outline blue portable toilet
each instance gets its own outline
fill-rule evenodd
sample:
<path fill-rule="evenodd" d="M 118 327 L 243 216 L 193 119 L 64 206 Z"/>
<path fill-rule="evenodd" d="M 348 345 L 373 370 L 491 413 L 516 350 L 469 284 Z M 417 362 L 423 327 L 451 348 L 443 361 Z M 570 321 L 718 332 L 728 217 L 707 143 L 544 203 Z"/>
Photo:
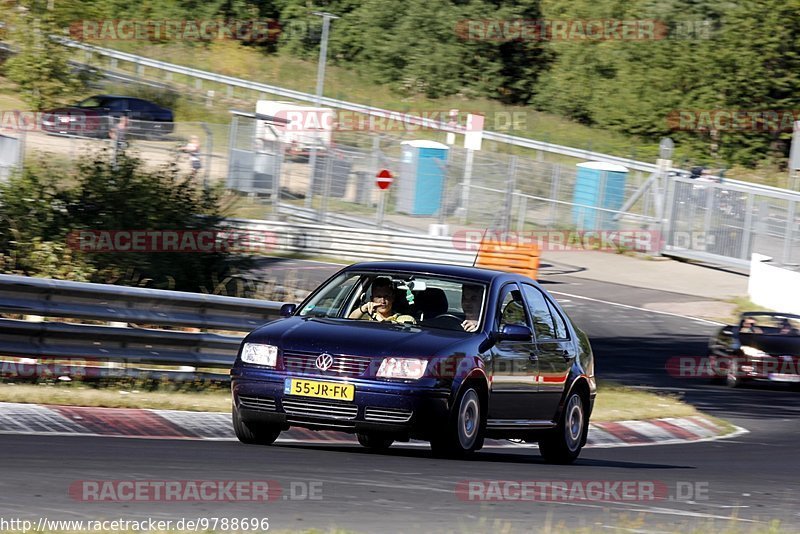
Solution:
<path fill-rule="evenodd" d="M 573 197 L 572 222 L 579 229 L 604 230 L 612 230 L 616 228 L 617 223 L 613 218 L 616 214 L 591 208 L 590 206 L 614 210 L 619 210 L 624 202 L 625 187 L 628 169 L 620 165 L 603 162 L 587 162 L 577 164 L 577 174 Z"/>
<path fill-rule="evenodd" d="M 397 181 L 396 211 L 413 215 L 434 215 L 440 210 L 446 174 L 446 164 L 449 147 L 441 143 L 425 140 L 414 140 L 401 143 L 402 156 L 399 179 Z"/>

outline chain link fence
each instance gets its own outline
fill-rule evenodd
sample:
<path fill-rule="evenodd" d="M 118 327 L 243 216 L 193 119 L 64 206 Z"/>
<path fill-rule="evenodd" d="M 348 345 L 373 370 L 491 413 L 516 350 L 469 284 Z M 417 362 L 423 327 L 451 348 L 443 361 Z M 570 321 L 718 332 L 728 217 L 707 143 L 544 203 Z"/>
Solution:
<path fill-rule="evenodd" d="M 800 194 L 790 191 L 761 187 L 754 187 L 681 178 L 675 178 L 670 202 L 668 239 L 667 246 L 669 252 L 674 255 L 717 263 L 726 263 L 748 267 L 752 252 L 772 257 L 774 262 L 789 267 L 797 268 L 800 264 Z"/>
<path fill-rule="evenodd" d="M 219 181 L 224 181 L 228 174 L 228 141 L 230 126 L 200 122 L 182 122 L 168 123 L 128 119 L 124 121 L 116 117 L 99 117 L 95 120 L 82 119 L 81 124 L 63 128 L 46 123 L 36 123 L 13 133 L 13 137 L 23 148 L 24 159 L 45 158 L 73 165 L 80 157 L 87 156 L 102 150 L 109 150 L 112 155 L 121 149 L 141 158 L 145 165 L 152 168 L 173 164 L 182 172 L 190 174 L 207 185 Z"/>
<path fill-rule="evenodd" d="M 229 188 L 261 197 L 267 207 L 266 213 L 288 213 L 322 222 L 345 221 L 359 225 L 407 229 L 420 232 L 445 233 L 457 227 L 486 228 L 507 231 L 575 228 L 575 186 L 578 170 L 574 165 L 545 161 L 540 158 L 465 149 L 407 135 L 392 135 L 376 132 L 337 132 L 331 144 L 314 150 L 291 143 L 282 143 L 272 136 L 267 144 L 260 137 L 267 128 L 256 117 L 242 115 L 234 118 L 231 130 Z M 609 214 L 604 220 L 618 219 L 612 226 L 616 229 L 626 225 L 637 228 L 658 223 L 652 197 L 644 194 L 626 213 L 602 206 L 588 206 Z M 645 176 L 636 170 L 628 173 L 624 186 L 625 198 L 629 198 L 645 182 Z M 374 180 L 381 169 L 388 169 L 394 176 L 394 183 L 386 190 L 378 189 Z M 264 169 L 269 169 L 269 178 L 262 180 Z"/>
<path fill-rule="evenodd" d="M 264 207 L 255 217 L 303 220 L 326 224 L 447 235 L 465 227 L 509 231 L 564 230 L 660 230 L 669 254 L 733 265 L 745 265 L 753 252 L 763 253 L 788 266 L 800 264 L 800 194 L 761 186 L 695 180 L 678 176 L 657 180 L 639 171 L 623 171 L 619 183 L 621 203 L 605 204 L 602 191 L 590 201 L 579 197 L 580 187 L 605 189 L 604 178 L 588 176 L 574 163 L 548 161 L 536 156 L 470 150 L 420 138 L 440 138 L 439 132 L 393 133 L 370 131 L 334 132 L 333 141 L 321 146 L 300 146 L 266 134 L 266 125 L 254 117 L 234 114 L 230 124 L 178 122 L 168 126 L 130 120 L 123 135 L 117 138 L 119 123 L 111 121 L 104 130 L 66 136 L 43 130 L 27 130 L 3 137 L 2 158 L 9 159 L 15 150 L 23 150 L 26 159 L 42 155 L 69 163 L 98 149 L 125 149 L 139 155 L 147 166 L 174 165 L 207 186 L 221 183 L 256 200 Z M 377 189 L 375 179 L 381 168 L 391 171 L 395 182 L 386 190 Z"/>

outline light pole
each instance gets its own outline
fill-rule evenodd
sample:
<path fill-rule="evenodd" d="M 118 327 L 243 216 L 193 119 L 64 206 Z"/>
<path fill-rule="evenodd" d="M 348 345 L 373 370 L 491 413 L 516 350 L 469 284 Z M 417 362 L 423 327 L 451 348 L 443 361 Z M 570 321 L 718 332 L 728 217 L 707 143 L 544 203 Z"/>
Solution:
<path fill-rule="evenodd" d="M 339 17 L 327 12 L 314 12 L 312 13 L 323 18 L 323 24 L 320 49 L 318 64 L 315 105 L 320 108 L 323 94 L 325 72 L 327 53 L 327 48 L 330 25 L 330 21 Z M 309 188 L 306 200 L 306 207 L 311 207 L 314 193 L 315 177 L 317 154 L 317 142 L 316 135 L 313 140 L 309 160 Z"/>

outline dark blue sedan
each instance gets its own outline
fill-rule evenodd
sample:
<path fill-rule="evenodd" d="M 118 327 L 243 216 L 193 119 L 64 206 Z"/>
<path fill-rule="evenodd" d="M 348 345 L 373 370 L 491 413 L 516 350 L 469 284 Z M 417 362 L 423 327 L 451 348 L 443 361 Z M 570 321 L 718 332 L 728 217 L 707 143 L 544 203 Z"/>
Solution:
<path fill-rule="evenodd" d="M 237 437 L 245 443 L 271 444 L 289 426 L 355 433 L 363 446 L 376 450 L 385 449 L 395 441 L 428 440 L 436 455 L 461 457 L 482 448 L 484 438 L 538 441 L 542 457 L 554 463 L 574 462 L 585 444 L 596 392 L 593 358 L 589 341 L 547 291 L 526 276 L 482 269 L 409 262 L 376 262 L 351 265 L 332 276 L 299 305 L 284 304 L 281 319 L 265 324 L 245 337 L 232 370 L 233 423 Z"/>

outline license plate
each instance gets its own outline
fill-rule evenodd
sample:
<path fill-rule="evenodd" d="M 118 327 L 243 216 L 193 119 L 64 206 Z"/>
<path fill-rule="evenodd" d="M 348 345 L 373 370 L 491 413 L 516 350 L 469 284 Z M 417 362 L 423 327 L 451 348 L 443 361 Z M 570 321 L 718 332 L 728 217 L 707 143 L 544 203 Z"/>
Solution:
<path fill-rule="evenodd" d="M 284 394 L 348 401 L 354 401 L 355 386 L 351 384 L 346 384 L 296 379 L 285 379 Z"/>
<path fill-rule="evenodd" d="M 795 374 L 775 373 L 770 373 L 768 376 L 769 380 L 781 382 L 800 382 L 800 375 Z"/>

